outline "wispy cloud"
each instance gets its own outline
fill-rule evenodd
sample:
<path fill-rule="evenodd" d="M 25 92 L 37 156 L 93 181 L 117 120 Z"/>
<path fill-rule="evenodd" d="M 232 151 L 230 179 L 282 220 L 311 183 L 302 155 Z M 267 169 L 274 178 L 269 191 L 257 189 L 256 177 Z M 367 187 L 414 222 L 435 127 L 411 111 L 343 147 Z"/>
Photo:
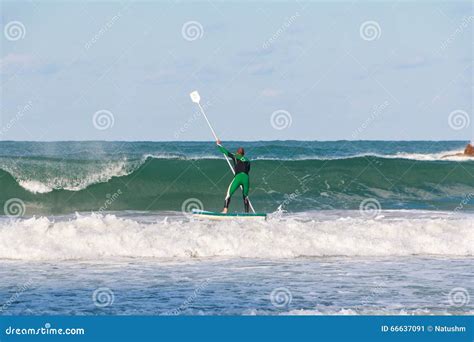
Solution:
<path fill-rule="evenodd" d="M 248 70 L 251 75 L 257 76 L 268 75 L 272 74 L 275 70 L 273 66 L 269 63 L 255 63 L 257 64 L 253 64 L 248 67 Z"/>
<path fill-rule="evenodd" d="M 12 75 L 18 73 L 24 74 L 29 73 L 34 73 L 41 74 L 45 75 L 54 73 L 61 69 L 59 65 L 51 62 L 47 62 L 41 61 L 31 55 L 27 54 L 21 54 L 11 53 L 0 59 L 0 75 Z"/>
<path fill-rule="evenodd" d="M 191 64 L 184 64 L 180 62 L 177 62 L 160 68 L 156 70 L 150 69 L 145 77 L 143 81 L 147 83 L 162 84 L 181 83 L 191 78 L 196 78 L 203 82 L 209 82 L 218 80 L 222 74 L 220 70 L 214 67 L 208 66 L 198 67 L 195 63 Z"/>
<path fill-rule="evenodd" d="M 393 66 L 395 69 L 409 69 L 423 67 L 428 65 L 428 62 L 425 57 L 418 55 L 419 56 L 414 56 L 411 58 L 401 61 L 397 63 Z"/>
<path fill-rule="evenodd" d="M 425 57 L 420 55 L 414 56 L 409 56 L 394 62 L 388 63 L 384 65 L 380 64 L 375 64 L 368 66 L 366 70 L 361 74 L 355 75 L 353 78 L 356 80 L 364 80 L 378 75 L 386 71 L 390 70 L 394 70 L 413 69 L 425 67 L 431 65 Z"/>
<path fill-rule="evenodd" d="M 201 68 L 193 74 L 201 81 L 214 81 L 219 80 L 222 75 L 221 71 L 214 67 L 208 66 L 204 66 L 206 67 Z"/>
<path fill-rule="evenodd" d="M 273 46 L 268 46 L 267 48 L 263 48 L 259 47 L 255 49 L 250 49 L 242 50 L 237 53 L 237 57 L 238 57 L 240 61 L 245 61 L 250 59 L 253 58 L 263 57 L 271 55 L 275 52 L 276 52 L 276 48 Z"/>
<path fill-rule="evenodd" d="M 264 97 L 276 97 L 280 95 L 283 92 L 277 89 L 271 88 L 266 88 L 262 90 L 261 95 Z"/>
<path fill-rule="evenodd" d="M 180 74 L 174 69 L 161 69 L 145 76 L 144 81 L 147 83 L 164 84 L 178 82 L 182 80 Z"/>
<path fill-rule="evenodd" d="M 25 54 L 15 54 L 11 53 L 0 59 L 0 73 L 6 75 L 15 73 L 21 70 L 29 69 L 33 68 L 36 64 L 32 56 Z"/>

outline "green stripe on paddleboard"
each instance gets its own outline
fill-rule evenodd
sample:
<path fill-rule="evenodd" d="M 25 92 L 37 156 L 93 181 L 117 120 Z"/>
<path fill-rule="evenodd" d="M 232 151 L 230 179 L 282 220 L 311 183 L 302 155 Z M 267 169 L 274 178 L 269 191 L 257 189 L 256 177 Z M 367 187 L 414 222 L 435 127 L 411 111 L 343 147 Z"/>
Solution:
<path fill-rule="evenodd" d="M 265 217 L 268 215 L 265 213 L 228 213 L 226 214 L 218 212 L 214 212 L 199 210 L 193 210 L 192 213 L 196 215 L 208 215 L 213 216 L 234 217 Z"/>

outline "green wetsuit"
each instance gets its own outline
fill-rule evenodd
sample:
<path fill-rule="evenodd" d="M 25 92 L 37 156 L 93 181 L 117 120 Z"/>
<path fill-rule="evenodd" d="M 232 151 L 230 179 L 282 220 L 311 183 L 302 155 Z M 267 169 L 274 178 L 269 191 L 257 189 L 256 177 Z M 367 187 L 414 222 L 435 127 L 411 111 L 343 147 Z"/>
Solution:
<path fill-rule="evenodd" d="M 242 186 L 242 191 L 244 203 L 245 212 L 249 212 L 249 206 L 250 206 L 248 198 L 249 186 L 249 180 L 250 162 L 245 156 L 238 154 L 232 154 L 221 145 L 217 145 L 218 149 L 227 156 L 232 159 L 234 166 L 235 175 L 233 179 L 228 188 L 225 200 L 224 207 L 227 208 L 229 207 L 231 197 L 238 188 Z"/>

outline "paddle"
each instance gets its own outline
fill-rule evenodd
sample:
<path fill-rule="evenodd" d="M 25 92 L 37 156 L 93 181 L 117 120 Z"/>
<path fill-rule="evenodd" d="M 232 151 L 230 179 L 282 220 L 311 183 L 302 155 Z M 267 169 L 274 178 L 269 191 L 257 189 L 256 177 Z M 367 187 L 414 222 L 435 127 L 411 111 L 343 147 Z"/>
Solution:
<path fill-rule="evenodd" d="M 219 140 L 203 108 L 200 103 L 200 96 L 198 92 L 199 91 L 194 91 L 190 93 L 191 100 L 198 105 L 200 110 L 206 121 L 216 141 L 220 141 Z M 226 160 L 233 174 L 235 174 L 234 168 L 232 166 L 226 154 L 224 153 L 225 160 Z M 253 213 L 255 213 L 255 211 L 249 199 L 249 205 Z"/>

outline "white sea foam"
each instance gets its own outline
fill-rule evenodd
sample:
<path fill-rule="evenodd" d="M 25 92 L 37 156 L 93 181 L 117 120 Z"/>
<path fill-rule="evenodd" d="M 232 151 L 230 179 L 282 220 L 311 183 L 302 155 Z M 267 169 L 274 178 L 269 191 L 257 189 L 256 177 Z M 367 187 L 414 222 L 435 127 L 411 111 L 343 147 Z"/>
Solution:
<path fill-rule="evenodd" d="M 388 307 L 360 307 L 355 309 L 332 307 L 321 309 L 296 309 L 277 313 L 278 315 L 291 316 L 309 316 L 332 315 L 344 316 L 367 315 L 398 315 L 402 316 L 423 315 L 452 315 L 453 313 L 446 308 L 437 308 L 433 309 L 429 308 L 403 308 L 386 306 Z M 245 314 L 258 315 L 270 315 L 275 313 L 262 310 L 253 310 L 255 311 Z M 472 315 L 473 311 L 469 311 L 461 313 L 465 315 Z"/>
<path fill-rule="evenodd" d="M 474 161 L 474 158 L 456 155 L 457 154 L 462 153 L 462 151 L 443 151 L 445 152 L 433 153 L 428 153 L 424 154 L 420 153 L 413 153 L 401 152 L 393 155 L 381 156 L 387 158 L 398 158 L 415 160 L 424 161 L 436 161 L 440 160 L 445 161 Z"/>
<path fill-rule="evenodd" d="M 52 176 L 49 178 L 42 180 L 34 179 L 23 174 L 16 169 L 10 173 L 16 178 L 20 186 L 32 193 L 47 193 L 52 191 L 55 189 L 62 189 L 72 191 L 79 191 L 84 189 L 93 184 L 100 183 L 104 183 L 108 181 L 113 177 L 126 176 L 135 170 L 136 166 L 134 167 L 125 160 L 113 162 L 107 165 L 89 170 L 78 170 L 82 175 L 69 175 L 63 174 L 59 176 Z M 52 169 L 52 174 L 59 173 Z"/>
<path fill-rule="evenodd" d="M 79 215 L 69 220 L 54 221 L 44 217 L 19 220 L 0 220 L 0 259 L 41 260 L 87 259 L 94 260 L 106 258 L 125 257 L 180 259 L 217 257 L 232 258 L 283 258 L 337 256 L 397 256 L 420 255 L 451 256 L 474 256 L 474 221 L 472 217 L 416 218 L 384 218 L 373 221 L 352 217 L 342 219 L 306 220 L 296 217 L 281 219 L 271 219 L 266 222 L 226 222 L 188 221 L 184 219 L 162 220 L 147 222 L 117 217 L 113 215 Z"/>
<path fill-rule="evenodd" d="M 418 153 L 400 152 L 393 154 L 366 153 L 356 154 L 351 156 L 337 157 L 330 157 L 326 158 L 322 157 L 310 158 L 301 158 L 304 159 L 310 159 L 333 160 L 337 160 L 353 158 L 366 157 L 374 157 L 392 159 L 403 159 L 423 161 L 450 161 L 465 162 L 474 161 L 474 158 L 457 155 L 463 152 L 456 149 L 456 151 L 447 151 L 436 153 Z"/>
<path fill-rule="evenodd" d="M 39 181 L 35 180 L 19 180 L 18 182 L 20 186 L 29 191 L 33 193 L 46 193 L 50 192 L 54 189 L 53 188 Z"/>
<path fill-rule="evenodd" d="M 292 161 L 319 160 L 323 161 L 328 160 L 340 160 L 364 157 L 373 157 L 393 159 L 404 159 L 424 161 L 457 161 L 461 162 L 466 161 L 474 161 L 474 158 L 455 155 L 456 154 L 462 153 L 462 151 L 456 150 L 454 151 L 447 151 L 436 153 L 415 153 L 401 152 L 393 154 L 368 153 L 364 153 L 342 156 L 307 155 L 303 156 L 298 156 L 292 155 L 291 157 L 273 156 L 251 156 L 251 160 L 268 161 L 277 161 L 275 160 Z M 158 154 L 148 154 L 144 158 L 165 159 L 196 160 L 208 159 L 211 160 L 222 159 L 222 155 L 194 155 Z"/>

